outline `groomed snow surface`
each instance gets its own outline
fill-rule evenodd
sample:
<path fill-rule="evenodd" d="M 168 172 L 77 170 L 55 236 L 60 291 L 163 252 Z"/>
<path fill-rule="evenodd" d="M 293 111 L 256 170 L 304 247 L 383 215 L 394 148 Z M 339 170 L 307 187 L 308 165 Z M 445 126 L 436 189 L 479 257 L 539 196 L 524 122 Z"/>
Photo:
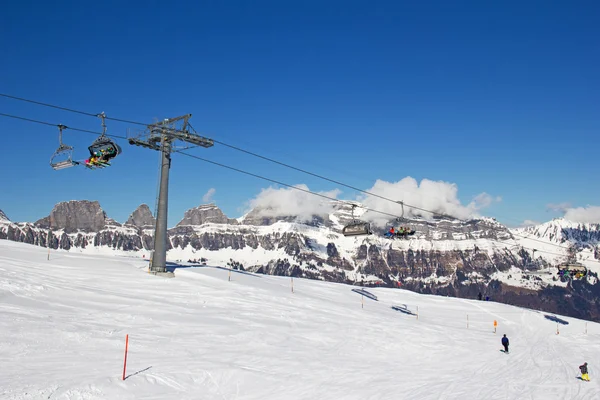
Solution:
<path fill-rule="evenodd" d="M 489 302 L 422 295 L 399 289 L 365 289 L 377 296 L 377 301 L 352 291 L 352 286 L 316 281 L 249 274 L 216 267 L 177 268 L 173 280 L 147 274 L 147 261 L 130 257 L 76 254 L 63 251 L 51 251 L 35 246 L 0 239 L 0 399 L 424 399 L 600 399 L 600 324 L 559 316 L 560 324 L 550 314 Z M 578 366 L 586 360 L 589 364 L 591 382 L 580 381 Z M 500 339 L 504 332 L 511 339 L 510 354 L 501 353 Z M 129 338 L 126 379 L 122 380 L 126 334 Z M 498 321 L 498 333 L 493 331 L 493 320 Z"/>

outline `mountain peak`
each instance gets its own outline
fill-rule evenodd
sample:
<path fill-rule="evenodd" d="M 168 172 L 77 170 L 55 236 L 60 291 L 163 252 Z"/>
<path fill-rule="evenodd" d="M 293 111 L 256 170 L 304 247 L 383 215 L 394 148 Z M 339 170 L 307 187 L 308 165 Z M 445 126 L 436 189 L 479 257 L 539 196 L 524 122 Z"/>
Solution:
<path fill-rule="evenodd" d="M 0 210 L 0 221 L 5 221 L 10 222 L 10 220 L 2 210 Z"/>
<path fill-rule="evenodd" d="M 65 202 L 61 202 L 55 205 L 50 215 L 35 222 L 35 225 L 47 229 L 63 229 L 67 233 L 71 233 L 79 231 L 93 232 L 97 232 L 105 228 L 106 224 L 106 215 L 100 206 L 99 201 L 79 200 L 72 200 Z"/>
<path fill-rule="evenodd" d="M 556 243 L 574 242 L 585 243 L 596 245 L 600 242 L 600 224 L 596 223 L 587 223 L 577 222 L 561 218 L 554 218 L 553 220 L 537 225 L 529 226 L 515 229 L 514 232 L 539 239 L 544 239 Z"/>
<path fill-rule="evenodd" d="M 237 220 L 228 218 L 220 209 L 220 208 L 213 203 L 203 204 L 185 211 L 184 218 L 175 226 L 194 225 L 202 225 L 208 223 L 231 224 L 236 225 L 238 224 Z"/>
<path fill-rule="evenodd" d="M 155 226 L 155 219 L 148 205 L 144 203 L 137 207 L 135 211 L 131 214 L 125 224 L 126 225 L 130 225 L 141 228 L 151 228 Z"/>

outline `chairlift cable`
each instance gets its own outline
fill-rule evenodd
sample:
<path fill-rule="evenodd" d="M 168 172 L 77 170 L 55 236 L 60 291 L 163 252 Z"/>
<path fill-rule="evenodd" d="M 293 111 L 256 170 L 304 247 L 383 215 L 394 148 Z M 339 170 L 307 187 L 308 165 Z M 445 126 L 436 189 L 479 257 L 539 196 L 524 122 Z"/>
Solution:
<path fill-rule="evenodd" d="M 391 202 L 398 203 L 398 201 L 349 185 L 343 183 L 290 165 L 249 151 L 236 146 L 230 145 L 224 142 L 213 139 L 213 142 L 230 148 L 286 167 L 348 188 L 364 193 L 368 195 L 380 198 Z M 0 93 L 0 96 L 62 110 L 89 116 L 97 117 L 100 115 L 83 111 L 28 99 L 23 98 L 6 94 Z M 553 243 L 548 242 L 518 234 L 513 232 L 508 232 L 514 237 L 518 237 L 550 245 L 564 249 L 568 249 L 568 247 Z M 444 213 L 438 212 L 407 204 L 405 206 L 424 212 L 444 217 L 449 217 Z M 132 124 L 146 126 L 146 123 L 123 119 L 110 117 L 106 117 L 106 119 Z M 39 121 L 31 120 L 26 118 L 18 117 L 0 113 L 0 115 L 41 123 Z M 98 133 L 80 129 L 70 128 L 73 130 L 97 134 Z M 115 135 L 105 135 L 112 137 L 127 139 L 126 137 Z M 490 227 L 491 230 L 506 232 L 503 230 Z M 396 216 L 389 213 L 379 212 L 385 215 Z M 362 207 L 369 211 L 376 211 L 366 207 Z M 460 221 L 467 222 L 466 221 L 455 218 Z M 43 123 L 49 125 L 55 125 L 53 124 Z"/>
<path fill-rule="evenodd" d="M 338 199 L 308 190 L 300 188 L 296 186 L 288 184 L 255 174 L 233 167 L 190 154 L 179 150 L 173 150 L 175 152 L 203 161 L 261 179 L 265 180 L 311 194 L 334 201 L 350 205 L 354 209 L 357 205 L 348 201 Z M 55 124 L 47 122 L 8 114 L 0 113 L 0 116 L 3 116 L 17 119 L 49 126 L 65 126 L 61 124 Z M 362 206 L 365 210 L 393 217 L 398 217 L 396 215 Z M 70 127 L 65 128 L 76 131 L 98 135 L 101 135 L 101 133 L 83 129 Z M 565 255 L 538 249 L 535 251 L 563 257 Z M 128 139 L 126 137 L 115 135 L 106 135 L 106 136 L 124 139 Z M 492 242 L 505 243 L 497 239 L 491 239 Z M 600 262 L 597 260 L 585 260 L 589 262 Z M 551 244 L 553 243 L 548 243 L 536 240 L 545 244 Z M 536 239 L 527 238 L 531 241 Z M 558 247 L 569 249 L 568 248 L 561 246 Z M 520 236 L 518 235 L 512 234 L 515 236 Z M 490 228 L 494 230 L 498 229 Z"/>
<path fill-rule="evenodd" d="M 213 142 L 221 145 L 265 160 L 321 179 L 349 188 L 368 195 L 392 202 L 397 203 L 397 201 L 338 181 L 326 177 L 273 159 L 241 148 L 218 140 L 213 139 Z M 91 113 L 66 107 L 59 106 L 51 104 L 23 98 L 2 93 L 0 93 L 0 96 L 31 103 L 63 110 L 89 116 L 97 117 L 98 114 Z M 406 204 L 406 207 L 447 218 L 447 214 L 422 208 L 417 206 Z M 110 117 L 106 117 L 106 119 L 137 125 L 147 126 L 147 124 L 142 122 Z M 515 236 L 517 236 L 535 241 L 535 239 L 512 233 Z M 565 248 L 563 245 L 551 244 L 557 247 Z M 190 123 L 190 129 L 195 130 Z M 541 243 L 546 243 L 541 241 Z"/>
<path fill-rule="evenodd" d="M 337 199 L 307 190 L 303 189 L 254 174 L 208 160 L 186 153 L 175 151 L 188 156 L 197 158 L 210 163 L 235 170 L 239 172 L 260 178 L 275 183 L 309 193 L 335 201 L 356 206 L 355 204 L 345 201 Z M 0 113 L 0 116 L 3 116 L 45 125 L 50 126 L 59 126 L 55 124 L 23 117 L 2 113 Z M 524 238 L 529 240 L 551 245 L 568 250 L 568 247 L 563 246 L 548 242 L 545 242 L 538 239 L 530 238 L 511 232 L 509 232 L 510 235 Z M 76 131 L 98 135 L 102 134 L 94 131 L 77 128 L 69 127 L 67 128 Z M 397 215 L 372 209 L 365 207 L 361 207 L 371 211 L 388 216 L 397 217 Z M 564 256 L 564 255 L 543 250 L 538 250 L 538 251 L 553 255 Z M 107 136 L 116 138 L 127 139 L 126 137 L 118 135 L 105 135 Z M 493 239 L 494 242 L 503 243 L 503 241 L 498 239 Z M 499 229 L 492 227 L 489 229 L 499 231 Z M 593 262 L 600 262 L 597 260 L 587 260 Z M 461 231 L 460 233 L 465 233 Z"/>

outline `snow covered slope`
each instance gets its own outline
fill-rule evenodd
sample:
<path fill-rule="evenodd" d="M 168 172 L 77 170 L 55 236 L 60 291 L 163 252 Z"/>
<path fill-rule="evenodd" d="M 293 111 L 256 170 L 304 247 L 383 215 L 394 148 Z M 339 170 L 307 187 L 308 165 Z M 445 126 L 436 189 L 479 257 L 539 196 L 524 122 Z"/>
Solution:
<path fill-rule="evenodd" d="M 600 324 L 494 303 L 426 295 L 390 288 L 367 289 L 377 300 L 359 295 L 349 285 L 232 271 L 216 267 L 176 268 L 174 280 L 147 274 L 144 260 L 120 256 L 98 256 L 51 250 L 49 261 L 47 249 L 0 239 L 0 356 L 3 367 L 0 374 L 0 399 L 387 399 L 600 399 L 600 365 Z M 589 362 L 591 383 L 579 381 L 577 366 Z M 130 334 L 126 379 L 121 379 L 126 334 Z M 500 352 L 500 338 L 504 332 L 511 339 L 510 355 Z M 498 321 L 498 333 L 493 331 L 493 320 Z"/>

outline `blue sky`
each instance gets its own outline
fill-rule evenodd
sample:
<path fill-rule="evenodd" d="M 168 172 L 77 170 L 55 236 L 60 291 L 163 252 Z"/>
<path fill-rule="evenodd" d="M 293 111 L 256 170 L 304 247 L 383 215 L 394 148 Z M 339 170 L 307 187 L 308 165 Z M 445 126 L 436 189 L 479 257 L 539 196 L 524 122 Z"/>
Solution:
<path fill-rule="evenodd" d="M 494 200 L 480 212 L 513 226 L 525 220 L 546 221 L 563 213 L 546 209 L 548 204 L 566 203 L 571 207 L 600 206 L 597 160 L 600 124 L 600 25 L 600 4 L 592 1 L 500 2 L 309 1 L 135 2 L 58 2 L 7 1 L 0 16 L 0 92 L 123 119 L 145 122 L 192 113 L 191 123 L 199 133 L 369 191 L 378 179 L 394 183 L 407 177 L 455 183 L 457 199 L 465 206 L 484 191 Z M 120 142 L 124 151 L 107 170 L 91 171 L 81 167 L 54 172 L 47 163 L 58 144 L 57 128 L 0 117 L 5 153 L 1 160 L 0 207 L 13 221 L 34 221 L 47 215 L 57 202 L 75 199 L 98 200 L 109 216 L 123 222 L 141 202 L 154 208 L 158 174 L 157 153 Z M 236 217 L 271 183 L 179 155 L 173 155 L 170 184 L 169 225 L 177 224 L 186 209 L 199 205 L 208 189 L 215 189 L 213 199 L 230 217 Z M 290 184 L 305 184 L 313 191 L 343 190 L 338 198 L 353 199 L 358 193 L 217 145 L 210 149 L 192 149 L 193 154 Z M 0 112 L 99 132 L 101 120 L 0 97 Z M 447 200 L 447 186 L 404 198 L 399 186 L 384 194 L 435 206 Z M 67 130 L 63 140 L 75 147 L 76 158 L 83 159 L 94 135 Z M 133 126 L 108 120 L 108 134 L 125 135 Z"/>

